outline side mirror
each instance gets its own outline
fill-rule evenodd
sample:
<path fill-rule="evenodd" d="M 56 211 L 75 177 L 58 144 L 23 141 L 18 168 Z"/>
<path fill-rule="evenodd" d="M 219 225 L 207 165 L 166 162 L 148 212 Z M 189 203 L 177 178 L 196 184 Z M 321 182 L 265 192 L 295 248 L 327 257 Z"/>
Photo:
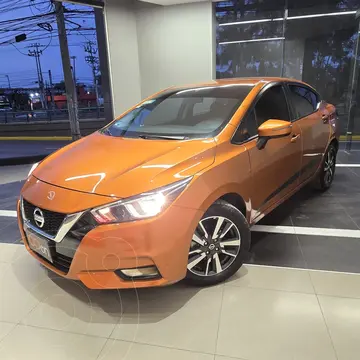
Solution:
<path fill-rule="evenodd" d="M 258 129 L 258 133 L 259 139 L 257 145 L 258 149 L 260 150 L 264 148 L 268 140 L 274 138 L 285 137 L 291 134 L 292 127 L 292 123 L 288 121 L 270 119 L 261 124 Z"/>

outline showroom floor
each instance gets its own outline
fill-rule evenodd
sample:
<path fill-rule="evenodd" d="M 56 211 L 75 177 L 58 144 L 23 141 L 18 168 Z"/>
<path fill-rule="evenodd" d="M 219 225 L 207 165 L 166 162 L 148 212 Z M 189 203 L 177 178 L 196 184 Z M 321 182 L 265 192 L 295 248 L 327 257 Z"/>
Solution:
<path fill-rule="evenodd" d="M 283 360 L 358 360 L 360 351 L 360 220 L 360 151 L 354 151 L 351 156 L 340 151 L 335 182 L 329 192 L 322 194 L 305 189 L 284 204 L 254 227 L 252 232 L 253 244 L 247 263 L 236 275 L 225 284 L 205 289 L 191 288 L 181 284 L 163 288 L 120 291 L 91 291 L 78 283 L 59 278 L 39 265 L 19 243 L 19 234 L 14 213 L 16 199 L 29 166 L 2 167 L 0 173 L 0 359 L 103 359 L 150 359 Z"/>

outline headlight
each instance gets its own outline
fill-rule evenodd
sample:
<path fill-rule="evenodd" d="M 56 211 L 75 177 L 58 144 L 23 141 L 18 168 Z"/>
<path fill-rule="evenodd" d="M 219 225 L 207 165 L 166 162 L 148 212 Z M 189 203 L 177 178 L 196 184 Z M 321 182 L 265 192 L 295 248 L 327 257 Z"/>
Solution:
<path fill-rule="evenodd" d="M 92 210 L 91 213 L 98 223 L 102 224 L 124 222 L 152 217 L 157 215 L 172 203 L 180 194 L 191 180 L 193 178 L 190 177 L 150 192 L 112 203 Z"/>
<path fill-rule="evenodd" d="M 28 178 L 29 177 L 39 164 L 39 162 L 34 164 L 33 164 L 28 174 Z"/>

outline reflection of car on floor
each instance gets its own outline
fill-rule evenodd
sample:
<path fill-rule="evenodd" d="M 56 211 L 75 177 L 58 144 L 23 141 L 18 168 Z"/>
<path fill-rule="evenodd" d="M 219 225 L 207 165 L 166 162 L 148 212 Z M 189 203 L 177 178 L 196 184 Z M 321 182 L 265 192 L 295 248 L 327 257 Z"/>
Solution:
<path fill-rule="evenodd" d="M 171 88 L 145 100 L 99 131 L 65 147 L 34 166 L 22 190 L 19 205 L 19 224 L 27 250 L 48 268 L 65 277 L 80 280 L 90 288 L 120 288 L 156 286 L 174 283 L 184 278 L 192 284 L 209 285 L 225 280 L 239 269 L 250 246 L 250 227 L 311 180 L 322 190 L 328 189 L 333 181 L 338 143 L 335 107 L 325 102 L 313 88 L 301 82 L 278 78 L 221 80 L 196 86 Z"/>

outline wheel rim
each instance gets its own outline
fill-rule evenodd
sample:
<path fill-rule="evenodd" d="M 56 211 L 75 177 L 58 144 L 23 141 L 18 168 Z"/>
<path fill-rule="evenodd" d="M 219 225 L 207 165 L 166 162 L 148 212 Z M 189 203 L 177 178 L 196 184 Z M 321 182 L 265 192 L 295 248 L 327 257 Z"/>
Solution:
<path fill-rule="evenodd" d="M 324 182 L 327 186 L 328 185 L 332 182 L 334 176 L 335 168 L 335 163 L 336 159 L 335 157 L 335 153 L 333 149 L 331 149 L 327 154 L 324 165 Z"/>
<path fill-rule="evenodd" d="M 228 218 L 217 216 L 204 218 L 200 221 L 193 236 L 189 252 L 187 269 L 192 273 L 199 276 L 212 276 L 220 274 L 228 268 L 235 260 L 240 250 L 241 242 L 241 238 L 239 230 L 233 222 Z"/>

